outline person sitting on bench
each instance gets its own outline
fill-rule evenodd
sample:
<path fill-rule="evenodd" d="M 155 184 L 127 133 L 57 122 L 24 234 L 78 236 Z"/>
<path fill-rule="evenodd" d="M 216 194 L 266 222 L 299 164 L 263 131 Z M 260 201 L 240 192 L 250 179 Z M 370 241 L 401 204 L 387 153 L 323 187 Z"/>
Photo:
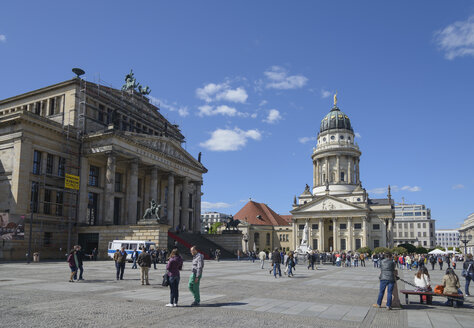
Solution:
<path fill-rule="evenodd" d="M 462 298 L 462 294 L 459 289 L 460 287 L 460 282 L 458 277 L 452 268 L 447 268 L 446 273 L 443 277 L 442 284 L 444 287 L 443 293 L 444 295 L 451 294 L 459 294 Z M 449 306 L 453 306 L 453 300 L 452 298 L 448 298 L 447 302 L 445 304 Z M 462 305 L 462 301 L 456 301 L 457 305 Z"/>
<path fill-rule="evenodd" d="M 416 291 L 423 292 L 433 291 L 432 290 L 431 285 L 430 276 L 426 267 L 422 266 L 415 275 L 414 278 L 414 283 L 416 287 Z M 432 296 L 428 295 L 426 295 L 426 300 L 427 304 L 430 304 L 432 300 Z M 423 296 L 425 295 L 420 295 L 420 303 L 423 303 Z"/>

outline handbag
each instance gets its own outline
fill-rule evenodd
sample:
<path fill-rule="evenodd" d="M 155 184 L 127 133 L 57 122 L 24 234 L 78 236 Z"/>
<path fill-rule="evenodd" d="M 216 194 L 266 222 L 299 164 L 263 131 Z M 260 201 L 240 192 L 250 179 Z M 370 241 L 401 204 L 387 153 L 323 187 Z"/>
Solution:
<path fill-rule="evenodd" d="M 168 271 L 167 270 L 163 276 L 162 286 L 166 287 L 169 286 L 170 282 L 169 281 Z"/>
<path fill-rule="evenodd" d="M 472 264 L 470 264 L 467 269 L 463 269 L 461 274 L 463 278 L 464 277 L 467 277 L 469 273 L 470 267 L 471 269 Z"/>
<path fill-rule="evenodd" d="M 443 294 L 444 290 L 444 286 L 442 285 L 436 285 L 433 292 L 436 294 Z"/>

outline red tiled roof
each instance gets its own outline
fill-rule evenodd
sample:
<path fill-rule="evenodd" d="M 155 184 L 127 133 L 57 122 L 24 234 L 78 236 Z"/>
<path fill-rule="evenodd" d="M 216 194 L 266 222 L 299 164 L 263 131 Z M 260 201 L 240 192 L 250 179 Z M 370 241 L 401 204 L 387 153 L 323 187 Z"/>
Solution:
<path fill-rule="evenodd" d="M 281 217 L 290 224 L 292 223 L 292 217 L 293 219 L 292 215 L 280 215 L 280 217 Z"/>
<path fill-rule="evenodd" d="M 234 219 L 237 219 L 243 222 L 255 225 L 271 225 L 275 226 L 280 225 L 289 225 L 287 221 L 265 204 L 252 201 L 249 201 L 245 206 L 234 215 Z M 257 215 L 261 215 L 261 219 L 257 219 Z"/>

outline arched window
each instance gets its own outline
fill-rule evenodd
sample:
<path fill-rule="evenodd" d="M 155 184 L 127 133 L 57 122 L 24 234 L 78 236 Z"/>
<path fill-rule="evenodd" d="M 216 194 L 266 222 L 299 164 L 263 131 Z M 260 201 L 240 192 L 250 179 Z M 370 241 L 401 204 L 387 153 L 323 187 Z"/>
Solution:
<path fill-rule="evenodd" d="M 270 246 L 270 233 L 267 233 L 266 236 L 266 246 Z"/>
<path fill-rule="evenodd" d="M 340 179 L 341 181 L 345 181 L 345 176 L 344 172 L 340 172 Z"/>
<path fill-rule="evenodd" d="M 331 182 L 335 182 L 336 180 L 336 174 L 333 172 L 332 171 L 331 178 Z"/>
<path fill-rule="evenodd" d="M 259 245 L 259 233 L 257 232 L 258 233 L 254 233 L 254 243 L 257 245 Z"/>

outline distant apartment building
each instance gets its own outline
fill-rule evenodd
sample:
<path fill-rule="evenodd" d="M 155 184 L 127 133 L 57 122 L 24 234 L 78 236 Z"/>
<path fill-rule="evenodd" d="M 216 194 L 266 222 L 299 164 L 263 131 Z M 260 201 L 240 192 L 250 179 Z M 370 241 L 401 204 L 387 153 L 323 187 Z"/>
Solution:
<path fill-rule="evenodd" d="M 445 248 L 449 247 L 453 247 L 455 248 L 460 246 L 459 235 L 459 231 L 454 229 L 437 229 L 435 235 L 436 233 L 436 246 L 441 246 Z"/>
<path fill-rule="evenodd" d="M 435 220 L 431 219 L 431 210 L 424 205 L 418 204 L 406 204 L 403 202 L 395 205 L 394 236 L 394 243 L 397 245 L 407 243 L 417 246 L 422 246 L 426 248 L 431 248 L 436 246 L 435 225 Z"/>
<path fill-rule="evenodd" d="M 216 212 L 206 212 L 203 214 L 201 214 L 201 233 L 207 233 L 208 231 L 209 230 L 205 228 L 210 228 L 212 224 L 213 224 L 217 222 L 226 222 L 230 215 L 228 214 Z"/>

